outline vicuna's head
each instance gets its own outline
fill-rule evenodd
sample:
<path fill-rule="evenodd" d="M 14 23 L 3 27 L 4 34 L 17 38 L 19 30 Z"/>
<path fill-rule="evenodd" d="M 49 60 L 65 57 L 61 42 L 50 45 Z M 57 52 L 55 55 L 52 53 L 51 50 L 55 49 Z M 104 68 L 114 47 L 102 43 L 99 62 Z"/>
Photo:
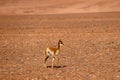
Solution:
<path fill-rule="evenodd" d="M 60 39 L 58 43 L 58 44 L 63 45 L 64 45 L 62 41 Z"/>

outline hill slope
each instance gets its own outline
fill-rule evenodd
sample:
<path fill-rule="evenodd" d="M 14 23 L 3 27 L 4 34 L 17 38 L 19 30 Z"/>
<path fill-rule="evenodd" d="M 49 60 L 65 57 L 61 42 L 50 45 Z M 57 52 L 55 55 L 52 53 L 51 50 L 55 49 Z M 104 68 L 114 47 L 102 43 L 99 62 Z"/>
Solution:
<path fill-rule="evenodd" d="M 120 11 L 120 0 L 101 0 L 103 1 L 99 0 L 88 0 L 90 1 L 86 0 L 58 0 L 60 1 L 52 0 L 18 0 L 20 1 L 16 0 L 4 0 L 0 1 L 0 14 L 50 14 L 71 13 L 76 13 L 93 12 L 107 12 Z"/>

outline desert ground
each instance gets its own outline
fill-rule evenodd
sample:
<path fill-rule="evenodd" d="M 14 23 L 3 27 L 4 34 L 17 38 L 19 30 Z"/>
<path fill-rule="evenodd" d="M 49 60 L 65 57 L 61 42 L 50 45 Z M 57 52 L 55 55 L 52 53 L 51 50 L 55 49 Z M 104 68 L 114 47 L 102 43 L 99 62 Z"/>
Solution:
<path fill-rule="evenodd" d="M 43 15 L 1 15 L 0 18 L 0 80 L 120 80 L 120 13 L 118 12 L 112 12 L 106 13 L 108 12 L 104 13 L 92 13 L 86 14 L 88 13 L 64 14 L 57 14 L 51 15 L 53 14 Z M 56 47 L 59 39 L 61 39 L 65 45 L 61 47 L 61 51 L 59 55 L 58 56 L 60 57 L 60 61 L 59 65 L 57 65 L 55 60 L 54 64 L 55 66 L 52 70 L 51 65 L 51 58 L 49 58 L 47 62 L 48 68 L 44 67 L 43 65 L 44 55 L 44 51 L 47 46 L 51 46 Z"/>

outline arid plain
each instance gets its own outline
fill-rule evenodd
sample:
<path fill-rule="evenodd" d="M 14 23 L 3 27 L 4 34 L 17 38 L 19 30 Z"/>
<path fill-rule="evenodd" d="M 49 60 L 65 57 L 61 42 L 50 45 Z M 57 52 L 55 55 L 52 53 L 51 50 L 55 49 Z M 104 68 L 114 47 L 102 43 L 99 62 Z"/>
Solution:
<path fill-rule="evenodd" d="M 120 23 L 120 13 L 118 12 L 110 12 L 108 13 L 92 13 L 86 14 L 88 13 L 74 14 L 57 14 L 51 15 L 53 14 L 47 15 L 24 15 L 0 16 L 0 80 L 119 80 L 120 78 Z M 63 41 L 65 45 L 61 47 L 61 51 L 59 55 L 60 59 L 60 62 L 58 66 L 55 62 L 55 65 L 56 66 L 53 70 L 51 67 L 46 68 L 43 65 L 44 55 L 44 51 L 47 46 L 52 46 L 56 47 L 59 39 Z M 48 61 L 47 66 L 51 66 L 51 57 Z"/>
<path fill-rule="evenodd" d="M 58 0 L 60 1 L 54 0 L 0 0 L 0 80 L 120 80 L 120 4 L 120 0 L 62 0 Z M 51 58 L 47 61 L 48 68 L 43 67 L 44 55 L 44 51 L 47 46 L 51 46 L 56 47 L 59 39 L 61 39 L 65 45 L 61 47 L 61 51 L 59 55 L 60 59 L 59 65 L 57 65 L 55 60 L 55 66 L 52 70 L 51 65 Z"/>

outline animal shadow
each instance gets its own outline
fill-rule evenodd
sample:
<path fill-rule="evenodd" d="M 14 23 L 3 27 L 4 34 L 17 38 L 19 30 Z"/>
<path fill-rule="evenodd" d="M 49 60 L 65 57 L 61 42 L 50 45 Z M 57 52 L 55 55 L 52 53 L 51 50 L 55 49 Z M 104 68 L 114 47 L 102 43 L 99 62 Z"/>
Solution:
<path fill-rule="evenodd" d="M 53 66 L 53 68 L 63 68 L 68 66 L 63 65 L 65 66 Z M 52 66 L 47 66 L 47 68 L 52 68 Z"/>

